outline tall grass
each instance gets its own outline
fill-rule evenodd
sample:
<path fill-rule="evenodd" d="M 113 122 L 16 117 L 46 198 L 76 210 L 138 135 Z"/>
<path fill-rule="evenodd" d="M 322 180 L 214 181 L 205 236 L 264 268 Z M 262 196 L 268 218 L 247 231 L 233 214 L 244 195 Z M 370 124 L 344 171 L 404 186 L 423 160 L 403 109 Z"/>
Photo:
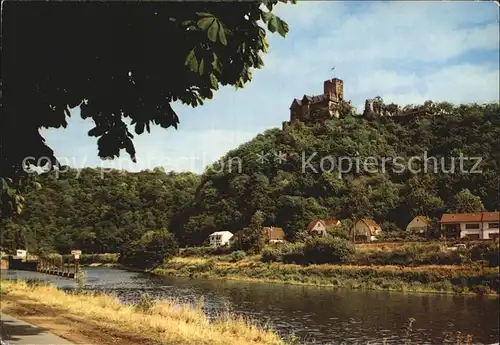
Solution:
<path fill-rule="evenodd" d="M 183 345 L 282 345 L 287 343 L 271 330 L 260 327 L 250 320 L 243 317 L 229 314 L 222 315 L 216 320 L 210 321 L 200 309 L 168 300 L 155 301 L 143 299 L 138 305 L 128 305 L 109 295 L 86 293 L 66 293 L 52 286 L 2 280 L 2 300 L 14 303 L 22 303 L 29 300 L 31 308 L 35 306 L 52 308 L 59 311 L 64 311 L 65 315 L 81 316 L 104 329 L 117 329 L 127 333 L 133 333 L 159 344 Z M 7 303 L 2 303 L 3 312 Z"/>
<path fill-rule="evenodd" d="M 498 294 L 499 288 L 499 282 L 498 269 L 489 267 L 479 270 L 473 267 L 463 266 L 430 265 L 424 266 L 410 267 L 383 265 L 379 266 L 337 265 L 324 264 L 306 266 L 273 262 L 267 263 L 261 262 L 258 257 L 248 257 L 234 263 L 222 259 L 218 260 L 211 258 L 175 258 L 153 271 L 154 274 L 224 279 L 242 280 L 306 285 L 321 285 L 342 288 L 400 291 L 453 293 Z"/>

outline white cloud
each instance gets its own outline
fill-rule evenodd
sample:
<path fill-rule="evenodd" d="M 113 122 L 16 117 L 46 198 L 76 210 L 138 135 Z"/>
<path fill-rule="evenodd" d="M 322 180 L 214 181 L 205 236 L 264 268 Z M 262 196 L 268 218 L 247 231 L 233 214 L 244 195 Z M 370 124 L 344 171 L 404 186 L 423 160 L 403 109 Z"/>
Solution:
<path fill-rule="evenodd" d="M 309 84 L 312 79 L 319 85 L 322 81 L 320 75 L 327 76 L 328 67 L 335 65 L 338 77 L 344 79 L 346 97 L 352 99 L 354 104 L 364 104 L 364 99 L 378 95 L 403 103 L 420 103 L 428 99 L 460 102 L 498 100 L 498 63 L 495 67 L 480 65 L 464 64 L 460 59 L 463 55 L 498 50 L 499 46 L 498 22 L 492 22 L 498 7 L 494 3 L 449 2 L 368 2 L 360 11 L 358 6 L 348 13 L 345 7 L 341 8 L 342 18 L 327 11 L 307 11 L 307 7 L 317 9 L 318 2 L 305 2 L 299 12 L 312 13 L 317 18 L 309 18 L 308 22 L 329 24 L 318 30 L 321 34 L 313 39 L 292 34 L 287 39 L 298 41 L 302 44 L 290 44 L 297 50 L 273 52 L 269 60 L 274 73 L 293 79 L 295 83 Z M 283 17 L 292 27 L 304 25 L 300 21 L 294 22 L 294 16 L 289 20 L 286 15 L 293 12 L 294 5 L 289 5 Z M 332 7 L 333 12 L 342 7 Z M 334 16 L 338 20 L 327 20 Z M 303 94 L 312 92 L 304 89 Z"/>
<path fill-rule="evenodd" d="M 336 76 L 344 80 L 345 96 L 362 109 L 366 98 L 381 96 L 387 102 L 402 104 L 420 104 L 427 100 L 448 101 L 455 103 L 499 101 L 499 73 L 498 52 L 499 46 L 498 7 L 495 3 L 475 2 L 399 2 L 393 1 L 369 2 L 299 1 L 297 5 L 281 4 L 276 7 L 276 14 L 289 23 L 290 31 L 285 40 L 276 34 L 270 36 L 270 53 L 264 56 L 265 69 L 254 72 L 254 79 L 249 86 L 237 92 L 224 88 L 202 107 L 194 109 L 177 105 L 173 105 L 181 118 L 180 130 L 152 128 L 152 133 L 138 136 L 133 140 L 137 150 L 138 164 L 132 164 L 125 152 L 120 159 L 102 164 L 134 171 L 165 165 L 169 168 L 178 171 L 188 170 L 198 172 L 230 150 L 247 141 L 267 128 L 281 125 L 289 116 L 289 106 L 294 98 L 307 94 L 317 94 L 322 92 L 324 80 L 332 76 L 331 67 L 336 66 Z M 86 132 L 92 127 L 90 121 L 82 122 L 77 115 L 71 118 L 68 130 L 49 132 L 47 143 L 54 147 L 59 156 L 74 157 L 79 164 L 98 166 L 96 139 L 87 137 Z"/>

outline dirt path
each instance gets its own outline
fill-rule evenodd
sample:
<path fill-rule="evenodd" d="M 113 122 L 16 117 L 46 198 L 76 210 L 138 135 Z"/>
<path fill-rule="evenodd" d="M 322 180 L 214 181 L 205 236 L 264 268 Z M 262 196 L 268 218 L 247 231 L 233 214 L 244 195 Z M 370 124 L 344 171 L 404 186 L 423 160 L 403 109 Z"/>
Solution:
<path fill-rule="evenodd" d="M 27 299 L 22 299 L 7 295 L 2 295 L 1 308 L 2 312 L 39 327 L 43 328 L 60 337 L 68 340 L 75 344 L 130 345 L 144 344 L 145 345 L 152 345 L 156 343 L 150 339 L 114 329 L 112 325 L 98 324 L 75 315 L 69 315 L 64 311 L 54 308 L 39 305 L 34 303 Z M 53 342 L 50 344 L 58 344 Z"/>

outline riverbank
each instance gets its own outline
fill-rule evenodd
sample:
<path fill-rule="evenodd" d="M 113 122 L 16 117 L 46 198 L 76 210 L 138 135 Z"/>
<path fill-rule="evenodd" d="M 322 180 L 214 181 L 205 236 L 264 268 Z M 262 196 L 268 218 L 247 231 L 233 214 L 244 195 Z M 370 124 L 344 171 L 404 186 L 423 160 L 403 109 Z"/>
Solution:
<path fill-rule="evenodd" d="M 1 311 L 18 318 L 44 328 L 57 335 L 76 343 L 84 343 L 105 344 L 118 343 L 122 345 L 143 344 L 198 345 L 283 345 L 288 344 L 271 330 L 266 330 L 258 327 L 250 321 L 234 315 L 224 314 L 211 323 L 200 308 L 178 304 L 172 301 L 153 301 L 145 299 L 135 306 L 122 303 L 117 298 L 108 295 L 92 293 L 66 293 L 53 286 L 6 280 L 1 281 Z"/>
<path fill-rule="evenodd" d="M 499 284 L 498 267 L 485 267 L 477 268 L 472 266 L 458 265 L 433 265 L 410 267 L 385 265 L 381 266 L 331 265 L 313 265 L 305 266 L 272 262 L 273 263 L 262 263 L 259 256 L 247 257 L 237 262 L 230 262 L 227 257 L 219 256 L 215 257 L 176 257 L 150 272 L 154 274 L 198 278 L 223 279 L 306 285 L 328 286 L 338 288 L 342 288 L 414 292 L 439 293 L 472 294 L 498 296 Z"/>

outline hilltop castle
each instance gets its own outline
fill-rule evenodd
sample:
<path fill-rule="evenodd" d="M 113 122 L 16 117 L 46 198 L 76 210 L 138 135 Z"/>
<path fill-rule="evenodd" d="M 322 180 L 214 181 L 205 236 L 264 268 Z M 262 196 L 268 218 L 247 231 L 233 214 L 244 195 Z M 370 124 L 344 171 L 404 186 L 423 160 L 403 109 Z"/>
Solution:
<path fill-rule="evenodd" d="M 336 78 L 333 79 L 324 81 L 324 89 L 323 94 L 314 96 L 305 95 L 300 99 L 294 99 L 290 107 L 290 121 L 283 121 L 282 126 L 283 130 L 294 122 L 299 121 L 308 124 L 318 123 L 333 117 L 340 118 L 350 114 L 355 116 L 355 110 L 350 101 L 344 101 L 343 80 Z M 384 117 L 388 117 L 396 121 L 406 121 L 429 112 L 429 107 L 432 102 L 427 102 L 421 106 L 407 106 L 403 109 L 399 106 L 393 103 L 386 105 L 380 96 L 373 99 L 367 99 L 365 102 L 365 108 L 362 117 L 368 120 L 373 120 Z"/>
<path fill-rule="evenodd" d="M 300 121 L 306 123 L 312 123 L 319 122 L 332 117 L 338 118 L 342 116 L 342 109 L 345 103 L 351 106 L 351 102 L 346 102 L 344 101 L 343 80 L 336 78 L 324 81 L 324 90 L 323 94 L 314 96 L 305 95 L 300 99 L 294 99 L 290 107 L 290 121 L 283 122 L 283 129 L 295 121 Z"/>

